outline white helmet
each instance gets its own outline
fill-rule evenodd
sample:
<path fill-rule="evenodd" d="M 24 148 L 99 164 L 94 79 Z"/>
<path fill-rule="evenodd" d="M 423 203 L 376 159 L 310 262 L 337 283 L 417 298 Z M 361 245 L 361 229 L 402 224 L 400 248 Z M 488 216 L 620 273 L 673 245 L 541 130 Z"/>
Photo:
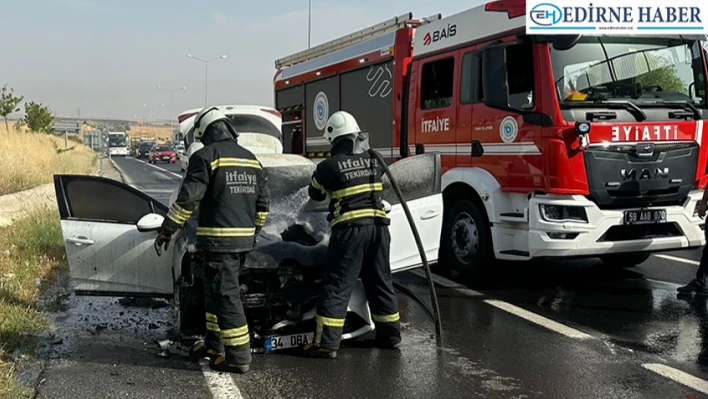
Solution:
<path fill-rule="evenodd" d="M 210 124 L 216 121 L 221 120 L 227 119 L 227 116 L 223 113 L 216 107 L 205 107 L 197 114 L 194 120 L 194 140 L 199 141 L 203 137 L 205 132 Z"/>
<path fill-rule="evenodd" d="M 358 124 L 355 118 L 349 113 L 345 111 L 338 111 L 331 115 L 326 124 L 324 131 L 323 137 L 331 143 L 337 138 L 343 136 L 353 134 L 357 134 L 361 132 Z"/>

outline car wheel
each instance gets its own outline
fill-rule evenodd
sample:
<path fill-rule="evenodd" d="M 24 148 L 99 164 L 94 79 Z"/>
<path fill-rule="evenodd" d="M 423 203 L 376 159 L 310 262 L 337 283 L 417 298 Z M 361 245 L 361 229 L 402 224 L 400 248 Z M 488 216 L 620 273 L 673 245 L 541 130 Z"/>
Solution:
<path fill-rule="evenodd" d="M 637 266 L 646 261 L 652 255 L 647 253 L 628 253 L 626 254 L 613 254 L 600 256 L 600 260 L 607 265 L 618 268 L 628 268 Z"/>
<path fill-rule="evenodd" d="M 486 217 L 480 212 L 472 201 L 464 199 L 454 202 L 444 221 L 441 239 L 441 248 L 443 252 L 445 265 L 452 269 L 467 272 L 473 272 L 480 271 L 493 257 L 493 251 L 489 226 Z"/>

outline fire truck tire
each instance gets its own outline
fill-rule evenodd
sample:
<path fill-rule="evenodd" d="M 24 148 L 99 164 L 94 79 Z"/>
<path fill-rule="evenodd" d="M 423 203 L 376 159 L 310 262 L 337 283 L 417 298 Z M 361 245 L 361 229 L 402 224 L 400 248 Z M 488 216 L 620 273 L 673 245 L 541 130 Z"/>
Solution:
<path fill-rule="evenodd" d="M 490 227 L 486 217 L 471 200 L 461 199 L 453 203 L 451 209 L 447 214 L 443 225 L 442 240 L 441 244 L 444 266 L 461 271 L 470 272 L 480 271 L 493 257 Z"/>
<path fill-rule="evenodd" d="M 629 253 L 627 254 L 615 254 L 600 256 L 601 261 L 609 266 L 620 268 L 627 268 L 636 266 L 646 261 L 651 255 L 647 253 Z"/>

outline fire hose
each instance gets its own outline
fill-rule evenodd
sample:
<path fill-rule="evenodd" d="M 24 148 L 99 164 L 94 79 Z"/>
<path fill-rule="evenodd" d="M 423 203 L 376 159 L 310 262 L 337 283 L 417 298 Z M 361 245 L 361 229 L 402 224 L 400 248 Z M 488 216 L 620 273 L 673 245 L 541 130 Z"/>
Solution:
<path fill-rule="evenodd" d="M 423 306 L 433 319 L 435 324 L 436 340 L 440 344 L 442 332 L 438 300 L 432 276 L 423 245 L 418 231 L 411 213 L 396 181 L 380 154 L 372 149 L 368 149 L 369 154 L 376 159 L 383 168 L 391 183 L 392 187 L 396 194 L 399 200 L 407 219 L 414 237 L 425 272 L 430 294 L 431 302 L 432 306 L 430 306 L 408 288 L 398 283 L 394 282 L 395 287 L 417 301 Z"/>

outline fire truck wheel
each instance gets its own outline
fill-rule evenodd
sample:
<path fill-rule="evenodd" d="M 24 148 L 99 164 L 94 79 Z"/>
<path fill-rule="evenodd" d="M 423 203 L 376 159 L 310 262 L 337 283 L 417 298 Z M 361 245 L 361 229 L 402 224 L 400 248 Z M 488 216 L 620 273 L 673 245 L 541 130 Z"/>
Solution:
<path fill-rule="evenodd" d="M 608 255 L 600 256 L 601 261 L 609 266 L 620 268 L 627 268 L 636 266 L 646 261 L 650 256 L 650 254 L 644 253 L 630 253 L 628 254 L 612 254 Z"/>
<path fill-rule="evenodd" d="M 491 258 L 492 250 L 490 229 L 486 218 L 472 201 L 466 199 L 462 199 L 455 202 L 446 217 L 442 234 L 442 246 L 445 252 L 444 261 L 449 268 L 465 271 L 479 271 Z"/>

